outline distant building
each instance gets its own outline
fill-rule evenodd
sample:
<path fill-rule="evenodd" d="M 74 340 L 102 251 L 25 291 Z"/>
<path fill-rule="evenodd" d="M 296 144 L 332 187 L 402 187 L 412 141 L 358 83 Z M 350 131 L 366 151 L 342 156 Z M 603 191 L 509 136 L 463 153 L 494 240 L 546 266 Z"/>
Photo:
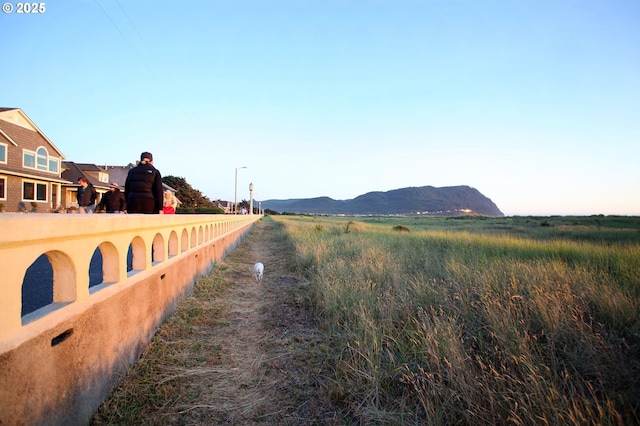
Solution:
<path fill-rule="evenodd" d="M 224 210 L 225 214 L 229 214 L 232 213 L 233 205 L 233 203 L 229 201 L 216 200 L 213 203 L 214 206 Z"/>
<path fill-rule="evenodd" d="M 124 188 L 127 176 L 129 171 L 134 165 L 122 166 L 117 166 L 105 165 L 104 170 L 109 173 L 110 179 L 112 183 L 117 183 L 121 188 L 124 193 Z"/>
<path fill-rule="evenodd" d="M 135 166 L 131 164 L 127 166 L 121 166 L 105 165 L 104 170 L 109 174 L 111 183 L 116 183 L 120 186 L 123 193 L 124 191 L 126 180 L 129 170 Z M 163 182 L 163 187 L 164 191 L 170 191 L 177 204 L 180 205 L 183 203 L 176 197 L 176 189 L 164 183 Z M 138 161 L 136 161 L 137 166 Z"/>
<path fill-rule="evenodd" d="M 62 177 L 68 181 L 68 184 L 63 185 L 63 190 L 61 202 L 61 209 L 69 210 L 78 208 L 76 195 L 79 187 L 78 180 L 81 177 L 85 177 L 95 188 L 98 193 L 98 198 L 96 202 L 99 203 L 103 194 L 109 191 L 111 181 L 109 173 L 103 168 L 94 164 L 82 163 L 77 163 L 69 161 L 62 161 Z"/>

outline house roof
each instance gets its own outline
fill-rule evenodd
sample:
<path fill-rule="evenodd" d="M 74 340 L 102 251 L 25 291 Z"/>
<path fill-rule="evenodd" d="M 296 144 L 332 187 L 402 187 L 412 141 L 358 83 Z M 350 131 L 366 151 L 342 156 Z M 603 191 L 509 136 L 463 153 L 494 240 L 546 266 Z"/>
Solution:
<path fill-rule="evenodd" d="M 102 172 L 106 169 L 95 164 L 89 163 L 74 163 L 78 166 L 77 167 L 84 171 L 98 171 Z"/>
<path fill-rule="evenodd" d="M 19 109 L 11 108 L 0 108 L 0 142 L 7 143 L 13 147 L 25 149 L 35 152 L 40 147 L 44 147 L 52 158 L 58 158 L 62 160 L 64 158 L 53 144 L 39 131 L 24 118 L 26 117 Z M 15 150 L 10 150 L 6 163 L 0 164 L 0 168 L 3 173 L 34 179 L 44 180 L 54 182 L 64 182 L 61 178 L 60 173 L 37 169 L 25 168 L 23 164 L 22 152 Z"/>
<path fill-rule="evenodd" d="M 109 173 L 110 177 L 110 181 L 117 183 L 120 187 L 124 188 L 124 187 L 128 173 L 131 167 L 127 166 L 112 166 L 106 165 L 103 170 L 105 170 Z"/>
<path fill-rule="evenodd" d="M 63 170 L 61 176 L 66 179 L 72 182 L 73 186 L 78 186 L 77 182 L 80 177 L 85 177 L 95 188 L 109 188 L 110 184 L 108 183 L 102 182 L 89 174 L 85 173 L 85 171 L 104 171 L 104 169 L 100 168 L 94 164 L 80 163 L 76 163 L 69 161 L 63 161 L 62 164 Z"/>
<path fill-rule="evenodd" d="M 107 170 L 110 176 L 110 181 L 116 183 L 124 188 L 129 170 L 133 167 L 129 166 L 112 166 L 106 165 L 102 170 Z M 167 184 L 163 183 L 163 187 L 165 190 L 169 190 L 175 193 L 177 190 Z"/>
<path fill-rule="evenodd" d="M 20 108 L 12 108 L 0 107 L 0 121 L 14 125 L 32 132 L 38 133 L 56 152 L 61 159 L 65 159 L 64 155 L 56 146 L 35 124 Z M 18 142 L 18 140 L 14 139 L 14 136 L 9 133 L 10 137 Z"/>

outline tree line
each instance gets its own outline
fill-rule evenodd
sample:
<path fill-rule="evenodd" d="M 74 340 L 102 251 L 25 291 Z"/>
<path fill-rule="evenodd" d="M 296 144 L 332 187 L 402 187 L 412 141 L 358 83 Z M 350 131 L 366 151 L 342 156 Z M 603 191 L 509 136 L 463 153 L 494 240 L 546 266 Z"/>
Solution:
<path fill-rule="evenodd" d="M 175 196 L 181 203 L 177 211 L 179 213 L 217 213 L 221 214 L 225 211 L 218 207 L 215 201 L 204 195 L 201 191 L 194 188 L 190 185 L 184 177 L 180 177 L 168 175 L 162 178 L 163 183 L 170 186 L 176 190 Z M 238 205 L 238 209 L 244 208 L 249 209 L 249 202 L 243 199 Z"/>

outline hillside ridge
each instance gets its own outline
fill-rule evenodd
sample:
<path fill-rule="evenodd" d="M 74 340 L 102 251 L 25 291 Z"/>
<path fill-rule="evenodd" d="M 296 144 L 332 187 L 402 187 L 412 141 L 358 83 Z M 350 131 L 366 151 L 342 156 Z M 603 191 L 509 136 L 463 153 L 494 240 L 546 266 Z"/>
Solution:
<path fill-rule="evenodd" d="M 337 215 L 427 215 L 449 216 L 466 215 L 480 215 L 496 217 L 505 216 L 493 201 L 474 188 L 464 185 L 459 186 L 439 187 L 428 186 L 400 188 L 388 191 L 372 191 L 348 200 L 336 200 L 326 196 L 303 199 L 293 199 L 281 200 L 273 199 L 262 201 L 263 208 L 281 213 L 314 214 Z"/>

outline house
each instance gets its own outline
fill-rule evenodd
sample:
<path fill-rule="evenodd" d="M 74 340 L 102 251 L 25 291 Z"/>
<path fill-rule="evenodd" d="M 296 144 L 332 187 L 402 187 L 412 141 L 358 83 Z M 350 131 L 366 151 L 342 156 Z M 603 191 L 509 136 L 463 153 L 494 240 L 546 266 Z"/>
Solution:
<path fill-rule="evenodd" d="M 135 166 L 131 163 L 127 166 L 112 166 L 108 165 L 103 169 L 109 173 L 111 182 L 117 183 L 122 189 L 123 192 L 124 189 L 129 170 Z M 181 205 L 182 203 L 176 196 L 177 190 L 163 182 L 163 188 L 165 192 L 168 191 L 172 194 L 169 198 L 172 202 L 173 205 Z M 136 160 L 136 165 L 138 163 Z"/>
<path fill-rule="evenodd" d="M 127 166 L 115 166 L 105 165 L 104 169 L 109 175 L 112 182 L 117 183 L 121 188 L 124 192 L 124 187 L 129 170 L 134 166 L 132 163 Z"/>
<path fill-rule="evenodd" d="M 9 212 L 51 212 L 60 209 L 63 185 L 69 185 L 68 181 L 61 176 L 62 170 L 61 164 L 65 157 L 62 153 L 32 121 L 20 108 L 0 108 L 0 209 Z"/>
<path fill-rule="evenodd" d="M 233 212 L 233 203 L 228 201 L 223 201 L 219 199 L 213 202 L 214 206 L 224 210 L 225 214 L 229 214 Z"/>
<path fill-rule="evenodd" d="M 67 207 L 77 208 L 76 193 L 79 185 L 77 183 L 78 178 L 85 177 L 96 189 L 99 195 L 97 202 L 101 200 L 102 194 L 108 191 L 111 184 L 115 183 L 119 185 L 122 192 L 124 193 L 126 179 L 129 171 L 134 165 L 122 166 L 99 166 L 94 164 L 67 162 L 66 160 L 63 164 L 62 177 L 73 183 L 64 187 L 63 194 L 63 205 Z M 176 190 L 163 182 L 163 190 L 171 192 L 171 199 L 175 201 L 178 205 L 182 203 L 175 197 Z"/>
<path fill-rule="evenodd" d="M 103 194 L 109 191 L 110 183 L 116 182 L 111 177 L 109 172 L 106 169 L 94 164 L 84 163 L 77 163 L 69 161 L 63 161 L 61 177 L 69 182 L 63 186 L 61 204 L 61 208 L 72 209 L 77 209 L 78 205 L 76 195 L 79 187 L 78 180 L 81 177 L 85 177 L 94 187 L 98 193 L 97 203 L 99 203 Z"/>
<path fill-rule="evenodd" d="M 66 161 L 63 154 L 29 118 L 20 108 L 0 108 L 0 211 L 11 212 L 57 212 L 77 209 L 76 195 L 79 185 L 78 178 L 85 177 L 96 189 L 99 194 L 97 201 L 108 191 L 111 183 L 118 183 L 124 192 L 124 186 L 128 172 L 133 165 L 123 166 L 99 166 L 95 164 Z M 176 189 L 163 184 L 165 190 L 170 191 L 175 199 Z"/>

